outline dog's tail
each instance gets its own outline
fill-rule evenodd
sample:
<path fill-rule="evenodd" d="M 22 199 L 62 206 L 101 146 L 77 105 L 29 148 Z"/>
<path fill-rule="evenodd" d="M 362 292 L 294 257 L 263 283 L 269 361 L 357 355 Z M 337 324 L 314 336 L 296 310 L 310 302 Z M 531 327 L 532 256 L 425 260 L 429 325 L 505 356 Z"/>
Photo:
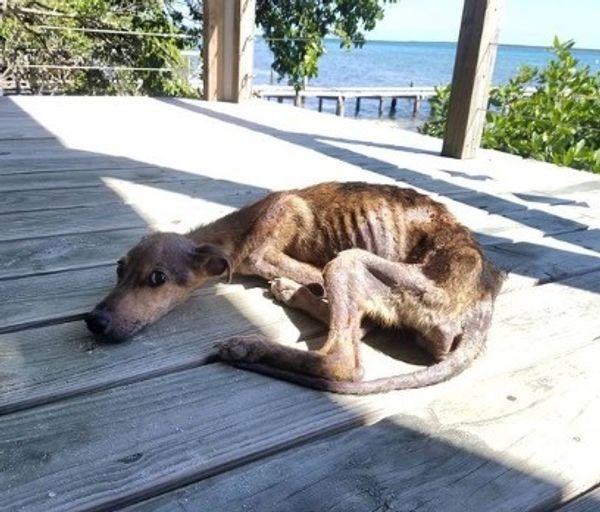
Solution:
<path fill-rule="evenodd" d="M 493 306 L 491 301 L 477 304 L 467 317 L 459 343 L 446 359 L 429 367 L 409 373 L 367 381 L 335 381 L 297 373 L 257 363 L 233 363 L 238 367 L 267 375 L 314 389 L 342 394 L 362 395 L 389 392 L 390 391 L 425 387 L 445 381 L 462 372 L 474 361 L 484 348 L 487 332 L 490 326 Z"/>

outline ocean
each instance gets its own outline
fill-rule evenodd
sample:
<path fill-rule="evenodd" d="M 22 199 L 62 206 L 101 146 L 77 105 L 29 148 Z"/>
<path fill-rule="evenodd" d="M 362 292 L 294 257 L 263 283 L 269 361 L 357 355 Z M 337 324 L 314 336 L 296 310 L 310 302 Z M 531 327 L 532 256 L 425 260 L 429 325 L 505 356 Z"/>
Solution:
<path fill-rule="evenodd" d="M 326 40 L 326 53 L 321 59 L 319 65 L 319 76 L 308 83 L 313 86 L 407 86 L 412 83 L 416 86 L 434 86 L 448 84 L 451 80 L 456 48 L 456 43 L 422 42 L 401 42 L 369 41 L 361 48 L 349 50 L 340 49 L 337 40 Z M 539 47 L 499 45 L 493 81 L 497 85 L 507 82 L 518 70 L 521 65 L 543 66 L 552 56 L 550 49 Z M 270 69 L 272 55 L 265 41 L 257 37 L 255 47 L 254 84 L 271 84 L 272 76 Z M 428 103 L 424 102 L 419 118 L 414 124 L 410 119 L 412 106 L 406 101 L 399 101 L 396 114 L 390 118 L 388 104 L 385 118 L 410 128 L 417 124 L 429 115 Z M 600 50 L 574 49 L 574 55 L 580 61 L 580 65 L 587 65 L 595 72 L 600 72 Z M 360 117 L 370 119 L 378 117 L 376 100 L 362 100 Z M 324 111 L 335 112 L 335 102 L 324 102 Z M 345 110 L 352 116 L 354 109 L 350 102 Z M 316 100 L 308 104 L 308 108 L 316 108 Z"/>

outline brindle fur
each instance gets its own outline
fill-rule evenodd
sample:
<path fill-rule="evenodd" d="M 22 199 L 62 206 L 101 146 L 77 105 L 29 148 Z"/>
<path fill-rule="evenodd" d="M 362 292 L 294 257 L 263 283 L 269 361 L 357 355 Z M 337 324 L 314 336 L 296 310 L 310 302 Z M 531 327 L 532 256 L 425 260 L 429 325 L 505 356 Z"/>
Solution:
<path fill-rule="evenodd" d="M 91 314 L 91 322 L 101 314 L 106 335 L 122 340 L 165 314 L 209 278 L 226 272 L 260 276 L 270 281 L 272 294 L 286 305 L 298 308 L 329 325 L 329 334 L 322 349 L 306 352 L 255 337 L 231 339 L 217 345 L 220 358 L 238 366 L 315 388 L 341 393 L 362 394 L 426 386 L 441 382 L 463 371 L 481 351 L 490 325 L 494 300 L 505 276 L 488 261 L 470 231 L 456 221 L 444 206 L 413 190 L 393 186 L 358 183 L 323 183 L 309 188 L 272 193 L 261 200 L 185 235 L 158 233 L 146 237 L 124 257 L 121 276 L 114 290 Z M 366 331 L 364 319 L 371 319 L 385 327 L 404 327 L 418 332 L 417 341 L 435 357 L 436 364 L 415 372 L 371 381 L 363 381 L 359 344 Z M 147 284 L 148 275 L 158 268 L 168 277 L 164 284 L 152 289 Z"/>

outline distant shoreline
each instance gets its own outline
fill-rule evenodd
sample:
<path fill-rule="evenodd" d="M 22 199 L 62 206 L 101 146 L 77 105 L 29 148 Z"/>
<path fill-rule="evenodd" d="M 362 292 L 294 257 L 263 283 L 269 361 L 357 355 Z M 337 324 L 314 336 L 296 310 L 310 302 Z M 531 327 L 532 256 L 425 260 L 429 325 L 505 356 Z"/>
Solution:
<path fill-rule="evenodd" d="M 456 46 L 457 42 L 447 41 L 429 41 L 407 40 L 394 40 L 372 39 L 366 39 L 365 43 L 402 44 L 414 44 L 439 45 Z M 551 50 L 553 46 L 545 45 L 533 45 L 510 43 L 500 43 L 499 47 L 532 49 Z M 588 51 L 600 53 L 600 48 L 589 48 L 574 46 L 573 51 Z M 326 37 L 324 41 L 339 41 L 339 38 L 333 37 Z M 258 38 L 265 39 L 261 34 Z"/>

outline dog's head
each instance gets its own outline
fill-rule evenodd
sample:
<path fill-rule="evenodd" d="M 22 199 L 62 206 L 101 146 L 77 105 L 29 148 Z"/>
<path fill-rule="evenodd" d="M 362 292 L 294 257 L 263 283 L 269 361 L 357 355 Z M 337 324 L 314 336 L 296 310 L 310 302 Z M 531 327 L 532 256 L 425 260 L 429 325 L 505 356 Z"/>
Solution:
<path fill-rule="evenodd" d="M 230 259 L 220 248 L 210 244 L 197 245 L 187 237 L 173 233 L 156 233 L 146 237 L 117 262 L 117 283 L 111 292 L 85 318 L 88 329 L 94 333 L 116 341 L 125 339 L 157 320 L 183 301 L 208 278 L 226 273 L 230 280 L 232 270 Z"/>

